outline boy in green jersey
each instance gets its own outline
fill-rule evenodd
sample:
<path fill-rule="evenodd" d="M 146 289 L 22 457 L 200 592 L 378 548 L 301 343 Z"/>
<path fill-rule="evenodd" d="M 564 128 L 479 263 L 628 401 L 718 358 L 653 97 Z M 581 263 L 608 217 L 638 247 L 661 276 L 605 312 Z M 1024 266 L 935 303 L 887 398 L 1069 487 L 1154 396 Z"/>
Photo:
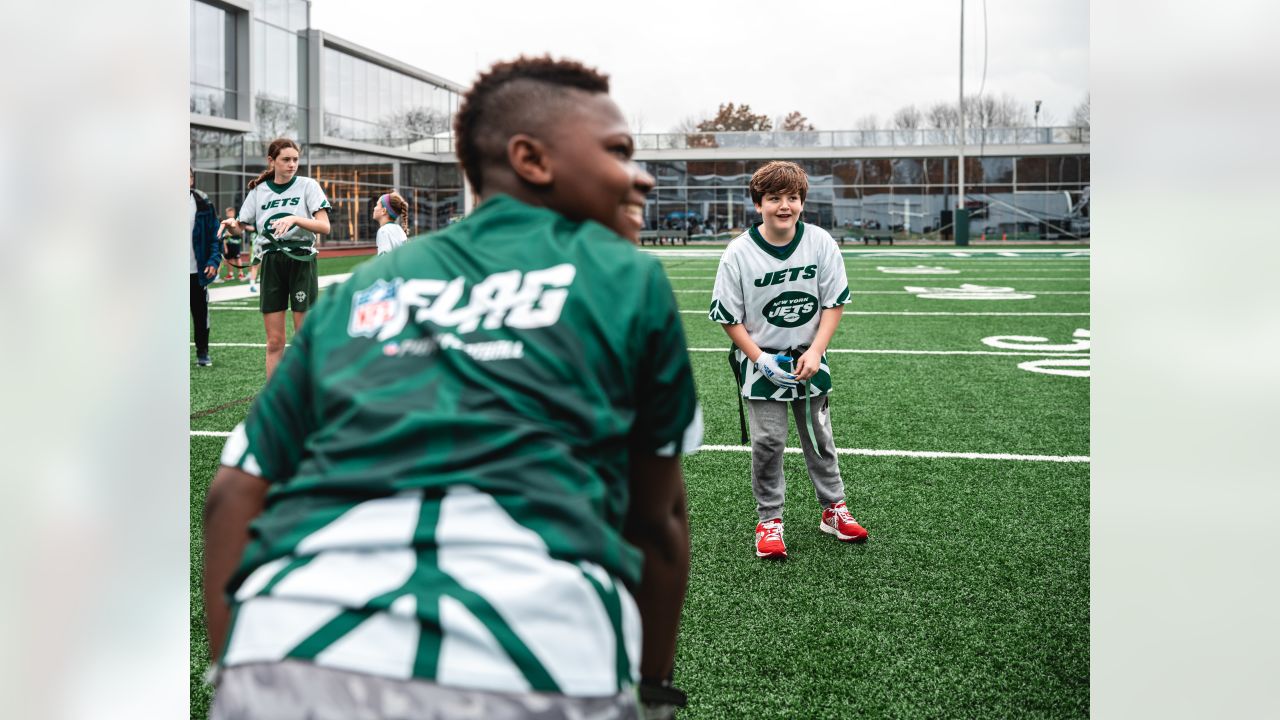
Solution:
<path fill-rule="evenodd" d="M 574 62 L 524 58 L 492 67 L 464 97 L 456 119 L 457 155 L 481 203 L 470 216 L 421 242 L 369 260 L 319 300 L 247 417 L 229 439 L 206 502 L 204 583 L 210 647 L 220 670 L 212 717 L 638 717 L 671 717 L 684 696 L 670 686 L 678 623 L 688 577 L 688 531 L 679 454 L 701 443 L 701 422 L 675 298 L 659 262 L 635 248 L 651 177 L 632 162 L 633 140 L 601 74 Z"/>

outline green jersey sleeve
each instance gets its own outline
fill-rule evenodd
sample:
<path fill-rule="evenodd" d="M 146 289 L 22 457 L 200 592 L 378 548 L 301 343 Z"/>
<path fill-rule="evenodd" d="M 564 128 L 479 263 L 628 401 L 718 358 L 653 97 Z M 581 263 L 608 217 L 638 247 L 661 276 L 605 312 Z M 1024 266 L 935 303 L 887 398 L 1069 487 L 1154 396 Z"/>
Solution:
<path fill-rule="evenodd" d="M 650 264 L 646 292 L 645 312 L 638 314 L 640 347 L 638 368 L 636 425 L 632 435 L 632 446 L 638 450 L 664 456 L 696 450 L 701 444 L 702 430 L 700 409 L 697 402 L 687 344 L 675 297 L 668 279 L 657 262 Z"/>
<path fill-rule="evenodd" d="M 224 448 L 220 463 L 275 482 L 289 479 L 294 475 L 302 458 L 307 438 L 314 427 L 316 414 L 313 410 L 310 347 L 310 330 L 317 325 L 315 318 L 309 318 L 309 322 L 296 334 L 269 381 L 255 400 L 246 419 L 236 427 Z"/>

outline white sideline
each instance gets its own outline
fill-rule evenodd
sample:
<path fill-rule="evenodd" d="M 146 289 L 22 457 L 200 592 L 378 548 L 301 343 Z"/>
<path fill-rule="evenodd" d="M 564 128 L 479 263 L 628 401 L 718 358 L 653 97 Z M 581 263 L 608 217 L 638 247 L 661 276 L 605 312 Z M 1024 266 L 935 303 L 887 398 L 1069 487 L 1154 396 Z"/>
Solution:
<path fill-rule="evenodd" d="M 1090 456 L 1056 456 L 997 453 L 975 453 L 924 451 L 864 449 L 858 448 L 836 448 L 836 454 L 881 457 L 907 457 L 927 459 L 964 459 L 1075 463 L 1091 463 Z M 697 452 L 751 452 L 751 446 L 713 445 L 702 445 Z M 229 437 L 231 432 L 191 430 L 189 435 L 201 437 Z M 803 449 L 796 447 L 787 447 L 784 452 L 788 454 L 801 454 Z"/>

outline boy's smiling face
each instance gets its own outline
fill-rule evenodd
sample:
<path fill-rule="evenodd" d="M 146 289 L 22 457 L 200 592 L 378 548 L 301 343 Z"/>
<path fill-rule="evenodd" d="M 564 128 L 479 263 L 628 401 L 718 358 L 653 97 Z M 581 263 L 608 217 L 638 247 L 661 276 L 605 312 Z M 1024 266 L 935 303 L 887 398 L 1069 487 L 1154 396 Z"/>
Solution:
<path fill-rule="evenodd" d="M 790 238 L 794 232 L 794 228 L 803 210 L 803 201 L 798 190 L 791 191 L 769 192 L 762 195 L 761 202 L 755 205 L 756 210 L 762 215 L 765 229 L 771 238 Z"/>
<path fill-rule="evenodd" d="M 553 178 L 546 205 L 573 220 L 594 220 L 633 242 L 637 242 L 642 229 L 645 198 L 655 185 L 654 178 L 639 168 L 631 159 L 634 149 L 633 139 L 620 110 L 607 94 L 578 92 L 579 101 L 575 103 L 573 110 L 557 121 L 547 137 L 547 159 Z"/>

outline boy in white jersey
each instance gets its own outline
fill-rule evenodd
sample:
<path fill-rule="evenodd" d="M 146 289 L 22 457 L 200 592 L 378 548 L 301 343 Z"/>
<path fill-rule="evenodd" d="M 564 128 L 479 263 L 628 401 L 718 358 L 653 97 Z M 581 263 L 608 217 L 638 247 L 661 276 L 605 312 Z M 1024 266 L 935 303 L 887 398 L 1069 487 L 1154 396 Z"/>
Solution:
<path fill-rule="evenodd" d="M 300 147 L 290 138 L 277 138 L 268 146 L 267 169 L 248 184 L 248 193 L 237 218 L 222 221 L 231 235 L 238 238 L 247 230 L 256 230 L 262 245 L 260 309 L 263 315 L 266 338 L 266 377 L 270 378 L 284 351 L 285 343 L 285 311 L 292 310 L 295 334 L 301 329 L 306 313 L 318 296 L 318 276 L 315 263 L 318 252 L 315 246 L 317 235 L 328 234 L 330 230 L 328 212 L 331 206 L 316 180 L 297 175 L 300 158 Z"/>
<path fill-rule="evenodd" d="M 750 182 L 751 198 L 764 221 L 730 242 L 719 263 L 709 317 L 722 325 L 735 346 L 731 356 L 743 398 L 748 399 L 752 450 L 752 487 L 757 502 L 756 553 L 760 558 L 786 558 L 782 521 L 785 486 L 782 465 L 788 430 L 788 405 L 794 412 L 810 477 L 822 508 L 820 530 L 848 542 L 864 541 L 868 534 L 847 511 L 830 423 L 827 394 L 832 388 L 825 352 L 849 299 L 848 281 L 839 247 L 824 229 L 799 221 L 808 188 L 807 175 L 793 162 L 771 161 L 756 171 Z"/>

